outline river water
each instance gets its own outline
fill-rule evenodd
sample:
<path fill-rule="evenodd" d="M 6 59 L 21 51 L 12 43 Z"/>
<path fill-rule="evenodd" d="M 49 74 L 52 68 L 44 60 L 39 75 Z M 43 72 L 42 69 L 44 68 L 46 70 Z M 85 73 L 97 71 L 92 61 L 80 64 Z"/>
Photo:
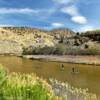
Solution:
<path fill-rule="evenodd" d="M 37 60 L 31 60 L 23 58 L 12 56 L 0 56 L 0 64 L 4 65 L 5 67 L 9 69 L 10 72 L 14 72 L 27 73 L 34 73 L 38 76 L 43 78 L 47 80 L 50 78 L 54 78 L 60 81 L 64 82 L 68 81 L 67 82 L 70 84 L 75 87 L 80 88 L 88 88 L 89 90 L 89 92 L 97 94 L 99 97 L 100 95 L 100 66 L 92 65 L 73 64 L 64 63 L 56 62 L 43 61 Z M 76 72 L 74 74 L 72 68 L 75 68 Z M 62 63 L 64 67 L 62 69 Z"/>

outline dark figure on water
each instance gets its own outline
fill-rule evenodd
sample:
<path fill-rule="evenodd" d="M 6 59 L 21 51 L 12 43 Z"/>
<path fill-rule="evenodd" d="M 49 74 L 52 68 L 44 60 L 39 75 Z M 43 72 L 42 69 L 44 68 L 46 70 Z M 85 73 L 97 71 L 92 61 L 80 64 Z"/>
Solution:
<path fill-rule="evenodd" d="M 61 64 L 61 70 L 64 70 L 64 66 L 65 65 Z"/>
<path fill-rule="evenodd" d="M 79 70 L 73 67 L 72 69 L 72 73 L 75 74 L 79 74 Z"/>
<path fill-rule="evenodd" d="M 72 70 L 73 74 L 75 72 L 75 68 L 73 66 Z"/>

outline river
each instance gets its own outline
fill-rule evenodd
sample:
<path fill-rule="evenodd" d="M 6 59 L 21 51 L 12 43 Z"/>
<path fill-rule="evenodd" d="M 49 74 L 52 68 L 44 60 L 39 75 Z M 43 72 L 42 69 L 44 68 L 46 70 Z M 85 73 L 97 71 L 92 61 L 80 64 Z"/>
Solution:
<path fill-rule="evenodd" d="M 23 58 L 12 56 L 0 56 L 0 64 L 1 64 L 7 68 L 9 68 L 7 69 L 11 72 L 29 73 L 34 73 L 38 76 L 43 78 L 47 80 L 50 78 L 54 78 L 60 81 L 64 82 L 68 81 L 67 82 L 70 84 L 75 87 L 80 88 L 88 88 L 89 90 L 89 92 L 97 94 L 99 97 L 100 95 L 100 66 L 92 65 L 75 64 L 71 64 L 58 62 L 53 62 L 37 60 L 31 60 Z M 72 68 L 75 68 L 75 70 L 78 70 L 78 73 L 72 73 Z M 61 68 L 62 64 L 64 65 L 63 69 Z"/>

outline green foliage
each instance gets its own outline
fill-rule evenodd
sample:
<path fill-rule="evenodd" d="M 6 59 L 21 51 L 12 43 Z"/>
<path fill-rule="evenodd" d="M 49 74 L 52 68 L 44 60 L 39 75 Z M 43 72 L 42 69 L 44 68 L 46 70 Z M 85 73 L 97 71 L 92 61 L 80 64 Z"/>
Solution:
<path fill-rule="evenodd" d="M 85 45 L 85 48 L 83 49 L 80 48 L 80 46 L 69 46 L 61 43 L 56 45 L 54 46 L 56 47 L 50 47 L 46 46 L 41 48 L 40 47 L 32 48 L 34 47 L 25 48 L 23 52 L 23 54 L 29 54 L 27 55 L 32 54 L 30 55 L 34 54 L 47 55 L 53 54 L 60 55 L 100 55 L 100 49 L 98 48 L 89 48 L 88 45 Z"/>
<path fill-rule="evenodd" d="M 62 44 L 57 44 L 56 47 L 56 49 L 54 53 L 57 54 L 62 55 L 66 54 L 66 45 Z"/>
<path fill-rule="evenodd" d="M 25 74 L 15 74 L 17 73 L 8 74 L 5 72 L 7 71 L 2 68 L 0 68 L 0 84 L 2 81 L 3 85 L 1 83 L 0 86 L 0 100 L 54 100 L 55 97 L 54 96 L 51 88 L 46 82 L 32 74 L 31 75 Z"/>
<path fill-rule="evenodd" d="M 35 47 L 24 48 L 23 50 L 23 54 L 45 54 L 45 55 L 49 54 L 53 54 L 55 50 L 55 47 L 50 47 L 47 46 L 43 47 L 39 47 L 33 48 Z"/>
<path fill-rule="evenodd" d="M 49 54 L 53 54 L 56 48 L 54 47 L 46 47 L 48 46 L 41 48 L 40 53 L 41 54 L 45 54 L 45 55 Z"/>
<path fill-rule="evenodd" d="M 88 49 L 87 50 L 87 54 L 90 55 L 100 55 L 100 50 L 96 48 L 90 48 Z"/>
<path fill-rule="evenodd" d="M 33 54 L 34 49 L 31 45 L 31 47 L 25 48 L 23 48 L 23 54 L 25 55 L 29 54 L 27 55 Z"/>

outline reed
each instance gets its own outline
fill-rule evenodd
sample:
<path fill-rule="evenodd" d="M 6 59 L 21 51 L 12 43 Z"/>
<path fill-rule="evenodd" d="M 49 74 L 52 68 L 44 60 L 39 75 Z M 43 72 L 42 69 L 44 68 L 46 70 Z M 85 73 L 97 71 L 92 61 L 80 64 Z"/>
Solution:
<path fill-rule="evenodd" d="M 50 84 L 51 84 L 53 89 L 56 96 L 61 97 L 62 100 L 100 100 L 100 98 L 98 98 L 96 94 L 90 93 L 89 94 L 88 89 L 84 89 L 72 87 L 69 83 L 65 82 L 67 83 L 63 83 L 53 79 L 50 79 Z"/>
<path fill-rule="evenodd" d="M 18 73 L 7 74 L 7 71 L 5 70 L 1 67 L 0 68 L 0 100 L 55 100 L 51 86 L 50 85 L 49 86 L 47 82 L 41 79 L 40 79 L 33 74 L 16 74 Z"/>

